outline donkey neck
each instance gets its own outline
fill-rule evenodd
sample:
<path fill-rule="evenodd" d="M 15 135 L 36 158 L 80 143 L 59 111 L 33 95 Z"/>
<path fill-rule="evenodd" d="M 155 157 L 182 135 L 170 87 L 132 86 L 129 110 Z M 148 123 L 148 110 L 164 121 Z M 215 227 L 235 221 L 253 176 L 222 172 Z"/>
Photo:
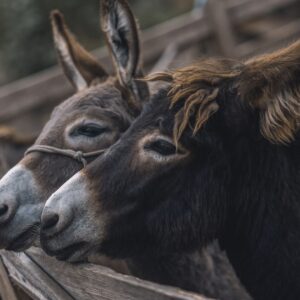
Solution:
<path fill-rule="evenodd" d="M 273 146 L 262 141 L 254 146 L 246 142 L 242 142 L 232 157 L 233 179 L 230 191 L 231 207 L 228 220 L 228 225 L 221 243 L 225 248 L 238 276 L 255 299 L 300 299 L 300 181 L 300 153 L 299 143 L 289 147 Z"/>
<path fill-rule="evenodd" d="M 130 270 L 133 275 L 162 284 L 172 285 L 190 291 L 199 293 L 212 298 L 228 300 L 250 300 L 251 298 L 239 281 L 226 256 L 220 249 L 218 244 L 215 242 L 204 248 L 198 251 L 185 253 L 170 253 L 166 255 L 158 255 L 156 254 L 136 257 L 126 260 Z"/>

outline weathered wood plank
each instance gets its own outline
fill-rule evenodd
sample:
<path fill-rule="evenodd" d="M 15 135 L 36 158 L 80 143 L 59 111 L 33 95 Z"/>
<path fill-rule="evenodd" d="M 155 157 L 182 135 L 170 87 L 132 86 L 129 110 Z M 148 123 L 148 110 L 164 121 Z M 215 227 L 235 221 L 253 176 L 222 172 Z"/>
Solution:
<path fill-rule="evenodd" d="M 68 300 L 73 300 L 74 298 L 66 291 L 29 257 L 25 253 L 21 253 L 17 254 L 12 252 L 1 251 L 1 256 L 11 278 L 24 290 L 34 299 L 41 300 L 53 300 L 57 299 Z"/>
<path fill-rule="evenodd" d="M 31 297 L 26 293 L 25 293 L 23 289 L 15 283 L 14 284 L 14 289 L 18 299 L 21 300 L 35 300 Z"/>
<path fill-rule="evenodd" d="M 261 39 L 252 41 L 246 42 L 237 46 L 236 52 L 240 58 L 245 58 L 253 56 L 255 54 L 260 54 L 274 50 L 281 46 L 287 45 L 295 40 L 300 38 L 300 20 L 295 20 L 276 29 L 272 31 L 268 32 L 261 36 Z"/>
<path fill-rule="evenodd" d="M 129 276 L 119 274 L 105 267 L 97 266 L 88 264 L 77 266 L 59 262 L 54 259 L 50 258 L 45 259 L 45 256 L 37 249 L 32 249 L 30 253 L 32 258 L 38 263 L 42 264 L 44 269 L 48 272 L 55 275 L 57 280 L 77 299 L 112 299 L 116 300 L 120 299 L 150 299 L 165 300 L 169 299 L 188 300 L 199 300 L 203 298 L 195 294 L 185 292 L 179 289 L 164 286 L 145 281 Z"/>
<path fill-rule="evenodd" d="M 212 0 L 208 0 L 206 7 L 207 18 L 211 25 L 212 29 L 216 36 L 218 44 L 223 55 L 227 57 L 235 57 L 235 49 L 236 43 L 233 31 L 232 30 L 231 22 L 229 19 L 229 15 L 224 1 Z"/>
<path fill-rule="evenodd" d="M 167 70 L 171 65 L 175 58 L 178 54 L 178 46 L 175 44 L 177 43 L 173 43 L 169 45 L 162 54 L 161 56 L 152 68 L 150 72 L 150 73 L 159 72 L 157 71 Z"/>
<path fill-rule="evenodd" d="M 45 271 L 58 281 L 61 286 L 70 293 L 74 299 L 87 300 L 124 300 L 122 299 L 135 300 L 139 299 L 146 300 L 168 300 L 172 299 L 177 300 L 207 300 L 207 298 L 175 288 L 161 285 L 138 279 L 134 277 L 126 275 L 122 275 L 110 269 L 105 267 L 88 264 L 73 265 L 66 263 L 60 262 L 52 258 L 45 256 L 40 249 L 32 248 L 27 253 L 28 257 L 24 254 L 17 254 L 5 252 L 5 262 L 8 255 L 10 264 L 12 264 L 13 258 L 18 257 L 16 264 L 21 273 L 32 273 L 38 265 Z M 33 280 L 32 274 L 26 280 Z M 24 284 L 32 284 L 30 281 Z M 47 283 L 48 281 L 43 280 L 43 283 Z M 30 270 L 33 264 L 33 271 Z M 31 261 L 27 261 L 29 256 Z"/>
<path fill-rule="evenodd" d="M 2 261 L 2 260 L 0 256 L 0 299 L 5 300 L 18 300 L 13 287 L 10 280 L 6 269 Z"/>
<path fill-rule="evenodd" d="M 233 24 L 237 25 L 242 22 L 246 22 L 252 19 L 257 18 L 263 17 L 267 14 L 273 13 L 271 11 L 277 10 L 284 7 L 287 7 L 295 3 L 300 2 L 297 0 L 227 0 L 228 4 L 227 8 L 228 12 L 231 17 Z"/>

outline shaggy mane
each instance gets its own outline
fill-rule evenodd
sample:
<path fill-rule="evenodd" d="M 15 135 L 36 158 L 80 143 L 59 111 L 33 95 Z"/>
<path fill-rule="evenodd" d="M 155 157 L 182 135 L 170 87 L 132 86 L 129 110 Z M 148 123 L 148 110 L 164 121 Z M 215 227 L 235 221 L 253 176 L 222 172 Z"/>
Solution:
<path fill-rule="evenodd" d="M 293 141 L 295 137 L 295 133 L 299 130 L 300 126 L 300 41 L 298 41 L 288 47 L 279 50 L 273 53 L 262 55 L 259 57 L 249 60 L 246 64 L 245 70 L 239 79 L 239 92 L 243 99 L 251 104 L 260 110 L 260 129 L 263 136 L 273 143 L 282 144 L 287 144 Z"/>
<path fill-rule="evenodd" d="M 260 130 L 262 135 L 273 144 L 287 144 L 293 141 L 300 127 L 300 41 L 284 49 L 249 60 L 243 64 L 229 59 L 209 59 L 203 60 L 191 66 L 174 71 L 159 73 L 148 76 L 146 80 L 154 81 L 158 80 L 170 83 L 169 95 L 171 99 L 171 107 L 180 102 L 182 107 L 175 116 L 174 138 L 177 143 L 184 131 L 189 125 L 192 129 L 194 134 L 198 132 L 212 115 L 219 110 L 219 106 L 216 100 L 222 83 L 228 79 L 235 79 L 235 86 L 239 99 L 260 112 Z"/>
<path fill-rule="evenodd" d="M 182 102 L 183 104 L 182 108 L 178 111 L 175 118 L 174 135 L 174 139 L 177 143 L 185 130 L 189 125 L 193 130 L 193 134 L 196 134 L 213 114 L 220 108 L 216 101 L 219 91 L 219 86 L 224 80 L 233 78 L 241 73 L 242 65 L 233 60 L 225 59 L 207 59 L 198 62 L 192 66 L 187 67 L 174 71 L 156 73 L 147 77 L 147 80 L 152 81 L 163 81 L 172 83 L 169 93 L 171 100 L 171 107 L 178 103 Z M 195 120 L 194 124 L 191 124 L 191 117 L 195 115 Z"/>

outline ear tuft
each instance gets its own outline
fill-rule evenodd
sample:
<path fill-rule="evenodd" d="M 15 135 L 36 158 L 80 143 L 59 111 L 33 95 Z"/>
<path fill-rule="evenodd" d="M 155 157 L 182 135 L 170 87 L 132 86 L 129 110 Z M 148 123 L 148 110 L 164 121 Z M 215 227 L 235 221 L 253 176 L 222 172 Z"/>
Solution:
<path fill-rule="evenodd" d="M 137 75 L 139 66 L 140 44 L 137 23 L 127 2 L 120 0 L 101 0 L 101 26 L 102 30 L 105 34 L 116 68 L 118 74 L 123 84 L 126 85 L 131 81 L 133 77 Z"/>
<path fill-rule="evenodd" d="M 119 83 L 123 88 L 128 90 L 136 100 L 136 105 L 139 106 L 138 102 L 148 100 L 149 94 L 148 84 L 134 79 L 144 76 L 143 75 L 140 58 L 140 43 L 139 32 L 137 22 L 126 0 L 100 0 L 101 10 L 101 28 L 105 36 L 115 67 Z"/>
<path fill-rule="evenodd" d="M 64 21 L 65 23 L 64 18 L 62 14 L 59 10 L 52 10 L 50 14 L 50 18 L 52 23 L 56 23 L 55 24 L 60 32 L 63 32 L 64 28 L 63 30 L 64 23 Z"/>

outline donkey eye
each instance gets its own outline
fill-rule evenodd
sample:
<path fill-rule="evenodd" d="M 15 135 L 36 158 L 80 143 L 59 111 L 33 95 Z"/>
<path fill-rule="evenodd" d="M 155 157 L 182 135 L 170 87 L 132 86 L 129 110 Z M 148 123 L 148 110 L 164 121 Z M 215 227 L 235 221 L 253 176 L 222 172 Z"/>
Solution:
<path fill-rule="evenodd" d="M 84 124 L 86 125 L 82 125 L 74 130 L 73 131 L 71 134 L 73 136 L 79 136 L 96 137 L 104 133 L 109 131 L 109 128 L 107 127 L 102 127 L 98 125 L 94 124 Z"/>
<path fill-rule="evenodd" d="M 144 146 L 144 149 L 150 151 L 148 150 L 156 152 L 163 156 L 168 156 L 176 154 L 176 146 L 171 143 L 167 141 L 162 139 L 158 139 L 149 143 Z"/>

